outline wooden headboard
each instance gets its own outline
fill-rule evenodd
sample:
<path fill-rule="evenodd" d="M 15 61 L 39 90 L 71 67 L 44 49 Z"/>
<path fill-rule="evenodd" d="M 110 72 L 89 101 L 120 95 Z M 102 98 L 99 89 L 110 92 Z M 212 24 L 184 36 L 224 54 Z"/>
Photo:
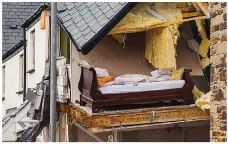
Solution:
<path fill-rule="evenodd" d="M 81 61 L 80 60 L 79 65 L 81 68 L 81 74 L 79 83 L 78 87 L 80 92 L 81 92 L 81 95 L 84 95 L 92 100 L 95 100 L 96 98 L 98 88 L 96 72 L 95 69 L 86 62 L 85 61 Z"/>

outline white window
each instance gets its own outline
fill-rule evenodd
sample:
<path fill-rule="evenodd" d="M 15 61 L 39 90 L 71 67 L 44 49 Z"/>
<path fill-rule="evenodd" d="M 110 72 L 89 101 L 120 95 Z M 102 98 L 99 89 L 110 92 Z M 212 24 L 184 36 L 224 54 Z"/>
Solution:
<path fill-rule="evenodd" d="M 33 30 L 33 32 L 32 30 L 30 34 L 31 46 L 31 54 L 30 52 L 31 56 L 31 60 L 30 58 L 32 68 L 34 69 L 35 67 L 35 30 Z"/>
<path fill-rule="evenodd" d="M 22 55 L 24 54 L 20 55 L 19 59 L 20 57 L 19 62 L 19 91 L 23 90 L 24 76 L 24 55 Z"/>
<path fill-rule="evenodd" d="M 2 69 L 2 97 L 6 96 L 5 95 L 5 66 L 3 66 Z"/>

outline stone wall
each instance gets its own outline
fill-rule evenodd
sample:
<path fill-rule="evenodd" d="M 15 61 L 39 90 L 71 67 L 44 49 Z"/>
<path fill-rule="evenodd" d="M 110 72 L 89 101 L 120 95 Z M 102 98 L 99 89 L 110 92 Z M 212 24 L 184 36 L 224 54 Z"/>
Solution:
<path fill-rule="evenodd" d="M 227 3 L 225 2 L 212 2 L 211 4 L 210 2 L 211 18 L 211 26 L 210 33 L 211 44 L 210 51 L 211 57 L 210 57 L 212 65 L 211 66 L 211 85 L 210 87 L 213 93 L 213 99 L 211 103 L 211 107 L 210 111 L 211 115 L 211 131 L 210 135 L 211 141 L 218 142 L 218 141 L 223 142 L 227 141 L 226 137 L 227 118 L 226 94 L 227 74 L 226 76 L 227 70 L 227 59 L 226 61 L 227 55 L 227 50 L 226 52 L 227 46 L 227 10 L 226 12 L 227 7 Z"/>

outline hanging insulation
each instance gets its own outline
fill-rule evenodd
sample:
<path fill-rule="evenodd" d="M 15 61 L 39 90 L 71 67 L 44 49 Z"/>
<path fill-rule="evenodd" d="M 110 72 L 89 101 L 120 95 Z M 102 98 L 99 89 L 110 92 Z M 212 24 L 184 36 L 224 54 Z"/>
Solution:
<path fill-rule="evenodd" d="M 194 95 L 195 99 L 199 99 L 201 97 L 202 93 L 203 92 L 199 91 L 199 90 L 195 85 L 192 91 L 193 95 Z"/>
<path fill-rule="evenodd" d="M 127 38 L 127 35 L 125 34 L 120 34 L 122 33 L 118 34 L 112 34 L 112 37 L 116 39 L 120 44 L 123 44 Z"/>
<path fill-rule="evenodd" d="M 203 20 L 195 20 L 198 30 L 198 31 L 200 34 L 202 38 L 202 39 L 207 38 L 207 35 L 205 29 Z"/>
<path fill-rule="evenodd" d="M 206 58 L 209 50 L 210 45 L 210 41 L 206 38 L 204 38 L 204 40 L 203 38 L 199 48 L 198 52 L 201 56 Z"/>
<path fill-rule="evenodd" d="M 155 68 L 162 69 L 167 69 L 172 70 L 176 69 L 176 64 L 175 51 L 174 40 L 172 36 L 171 30 L 167 27 L 163 28 L 159 28 L 148 31 L 146 31 L 146 45 L 145 56 L 149 63 L 151 63 Z"/>
<path fill-rule="evenodd" d="M 205 94 L 202 94 L 200 98 L 197 99 L 195 103 L 201 110 L 205 111 L 207 108 L 207 110 L 210 109 L 210 104 L 212 97 L 212 92 L 211 91 Z"/>
<path fill-rule="evenodd" d="M 176 8 L 176 4 L 174 3 L 139 3 L 113 28 L 109 34 L 120 33 L 132 33 L 150 30 L 150 29 L 154 28 L 154 26 L 173 21 L 178 20 L 182 20 L 182 14 L 180 10 L 181 9 Z M 153 10 L 155 11 L 162 16 L 166 18 L 166 20 L 162 20 L 154 15 L 148 12 L 148 11 Z M 177 30 L 178 29 L 174 30 L 177 31 Z"/>
<path fill-rule="evenodd" d="M 207 58 L 202 58 L 200 62 L 201 65 L 204 70 L 210 63 L 210 59 L 206 57 Z"/>

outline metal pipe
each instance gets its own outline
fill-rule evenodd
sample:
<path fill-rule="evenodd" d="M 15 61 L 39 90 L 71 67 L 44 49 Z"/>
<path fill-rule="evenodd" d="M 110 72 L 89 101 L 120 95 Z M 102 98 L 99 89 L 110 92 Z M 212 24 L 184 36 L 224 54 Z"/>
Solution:
<path fill-rule="evenodd" d="M 25 101 L 26 93 L 26 44 L 27 46 L 26 37 L 26 29 L 27 28 L 23 27 L 23 34 L 24 38 L 23 38 L 24 52 L 23 57 L 24 57 L 23 61 L 24 65 L 23 63 L 24 69 L 23 73 L 24 72 L 23 74 L 24 76 L 23 85 L 23 101 Z"/>
<path fill-rule="evenodd" d="M 51 132 L 50 136 L 50 140 L 51 142 L 55 142 L 56 140 L 56 113 L 57 115 L 56 108 L 56 51 L 57 33 L 56 34 L 57 26 L 57 4 L 56 2 L 52 2 L 51 5 L 51 53 L 50 58 L 51 56 L 50 67 L 50 132 Z"/>

